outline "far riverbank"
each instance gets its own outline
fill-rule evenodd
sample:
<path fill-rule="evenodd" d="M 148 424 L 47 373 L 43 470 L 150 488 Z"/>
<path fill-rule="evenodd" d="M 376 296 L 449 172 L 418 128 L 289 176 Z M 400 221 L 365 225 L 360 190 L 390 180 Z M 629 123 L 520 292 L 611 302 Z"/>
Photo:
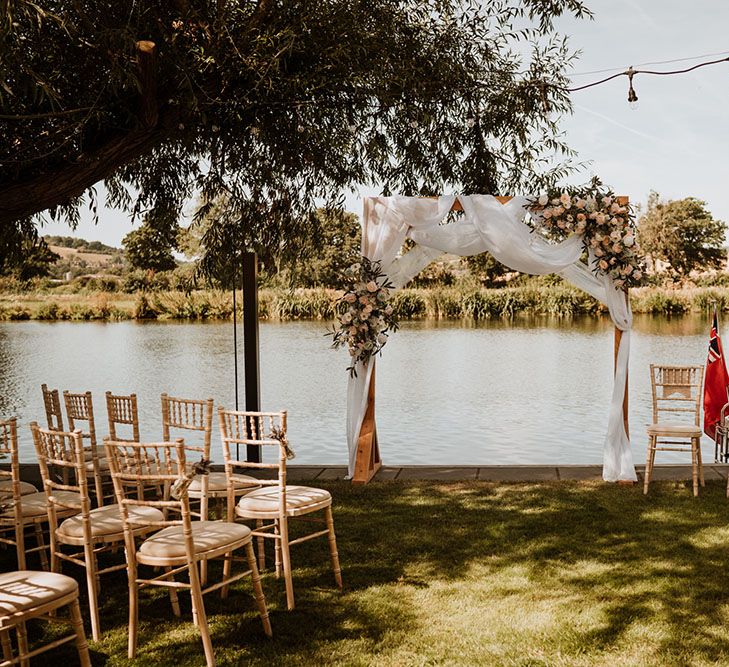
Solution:
<path fill-rule="evenodd" d="M 223 320 L 233 318 L 233 293 L 216 290 L 197 290 L 192 292 L 172 291 L 125 293 L 99 292 L 64 294 L 52 292 L 0 293 L 0 321 L 29 320 L 62 321 L 179 320 Z M 555 284 L 494 289 L 461 286 L 407 289 L 393 293 L 393 304 L 402 320 L 480 320 L 521 315 L 549 315 L 553 316 L 598 315 L 606 313 L 606 308 L 584 292 L 565 284 Z M 690 313 L 707 312 L 716 304 L 721 311 L 729 311 L 729 287 L 699 287 L 679 289 L 644 287 L 632 290 L 630 296 L 633 313 L 678 316 Z M 260 318 L 273 321 L 308 320 L 333 320 L 336 313 L 336 301 L 341 292 L 330 289 L 304 289 L 266 288 L 259 291 Z"/>

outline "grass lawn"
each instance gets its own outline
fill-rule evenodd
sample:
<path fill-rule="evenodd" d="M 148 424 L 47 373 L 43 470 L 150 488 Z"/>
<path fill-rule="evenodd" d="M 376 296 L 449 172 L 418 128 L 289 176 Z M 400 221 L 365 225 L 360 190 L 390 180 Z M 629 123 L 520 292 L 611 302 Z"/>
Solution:
<path fill-rule="evenodd" d="M 247 580 L 238 583 L 227 601 L 212 593 L 205 600 L 219 665 L 594 665 L 688 665 L 729 664 L 729 506 L 723 483 L 710 482 L 697 500 L 684 483 L 655 482 L 646 498 L 639 489 L 586 481 L 531 484 L 388 482 L 356 487 L 342 482 L 320 484 L 332 491 L 345 590 L 340 594 L 334 587 L 324 538 L 292 547 L 297 608 L 286 612 L 283 582 L 268 573 L 263 578 L 274 634 L 273 640 L 265 639 Z M 90 643 L 94 665 L 203 665 L 202 645 L 190 621 L 189 595 L 181 596 L 183 619 L 173 618 L 166 593 L 160 589 L 141 591 L 139 656 L 132 664 L 126 657 L 127 615 L 126 577 L 123 572 L 103 577 L 101 595 L 102 642 Z M 74 650 L 63 648 L 35 664 L 74 664 Z M 82 611 L 87 614 L 82 584 Z"/>

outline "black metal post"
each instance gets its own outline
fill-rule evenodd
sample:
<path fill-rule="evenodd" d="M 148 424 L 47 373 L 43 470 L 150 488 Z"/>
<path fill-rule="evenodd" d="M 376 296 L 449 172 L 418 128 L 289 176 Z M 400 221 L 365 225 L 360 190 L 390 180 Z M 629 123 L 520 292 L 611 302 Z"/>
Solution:
<path fill-rule="evenodd" d="M 246 411 L 260 411 L 260 376 L 259 353 L 258 300 L 257 275 L 257 255 L 253 252 L 245 252 L 243 256 L 243 282 L 242 286 L 243 296 L 243 328 L 244 350 L 245 406 Z M 247 461 L 261 462 L 261 447 L 248 445 L 247 450 Z"/>
<path fill-rule="evenodd" d="M 239 387 L 238 364 L 237 326 L 237 303 L 236 299 L 237 279 L 237 265 L 235 266 L 233 277 L 233 287 L 232 291 L 233 307 L 233 336 L 234 358 L 234 378 L 235 400 L 235 410 L 239 411 Z M 236 459 L 240 459 L 240 448 L 239 443 L 236 443 Z"/>

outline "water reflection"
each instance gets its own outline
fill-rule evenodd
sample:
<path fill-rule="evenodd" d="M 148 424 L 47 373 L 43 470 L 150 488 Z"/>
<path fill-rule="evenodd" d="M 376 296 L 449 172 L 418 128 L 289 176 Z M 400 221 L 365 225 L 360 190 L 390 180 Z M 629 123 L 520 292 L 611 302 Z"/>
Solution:
<path fill-rule="evenodd" d="M 612 385 L 613 328 L 609 318 L 519 318 L 510 321 L 406 323 L 391 339 L 378 366 L 377 416 L 383 459 L 390 464 L 468 464 L 599 463 Z M 14 322 L 0 324 L 0 415 L 17 415 L 21 424 L 21 461 L 35 459 L 27 425 L 32 419 L 44 420 L 40 384 L 94 393 L 99 431 L 106 433 L 103 391 L 139 394 L 142 438 L 156 439 L 161 436 L 159 394 L 164 391 L 177 396 L 213 397 L 219 405 L 234 406 L 232 331 L 231 324 Z M 330 350 L 320 321 L 279 324 L 261 323 L 261 380 L 263 409 L 289 409 L 290 439 L 297 449 L 297 463 L 345 464 L 346 352 Z M 651 415 L 648 363 L 704 363 L 708 341 L 709 319 L 702 316 L 667 318 L 636 316 L 632 343 L 630 375 L 630 419 L 635 461 L 641 464 L 645 455 L 644 427 Z M 687 461 L 682 454 L 663 453 L 662 461 Z M 705 460 L 713 457 L 713 447 L 705 441 Z"/>

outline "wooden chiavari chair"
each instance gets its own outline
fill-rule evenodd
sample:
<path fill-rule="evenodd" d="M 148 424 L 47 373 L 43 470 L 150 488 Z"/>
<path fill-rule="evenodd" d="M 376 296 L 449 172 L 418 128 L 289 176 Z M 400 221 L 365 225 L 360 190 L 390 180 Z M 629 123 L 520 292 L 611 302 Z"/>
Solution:
<path fill-rule="evenodd" d="M 33 422 L 31 426 L 45 489 L 48 497 L 48 514 L 51 551 L 51 571 L 59 572 L 64 561 L 83 567 L 86 574 L 93 640 L 98 641 L 101 635 L 98 602 L 101 574 L 126 569 L 127 565 L 122 553 L 122 562 L 103 568 L 99 568 L 98 557 L 101 553 L 118 552 L 117 547 L 124 543 L 124 531 L 120 507 L 116 505 L 106 505 L 92 510 L 88 487 L 87 470 L 81 431 L 61 432 L 43 429 Z M 154 508 L 141 507 L 133 509 L 133 516 L 140 526 L 134 534 L 142 536 L 154 529 L 144 527 L 145 522 L 154 523 L 164 518 L 162 512 Z M 80 500 L 80 513 L 60 521 L 69 506 L 63 494 L 70 492 Z M 81 547 L 67 554 L 62 547 Z"/>
<path fill-rule="evenodd" d="M 229 411 L 219 408 L 218 413 L 228 486 L 228 516 L 230 521 L 234 517 L 245 520 L 270 521 L 266 524 L 257 526 L 254 535 L 274 540 L 276 576 L 284 575 L 288 610 L 294 609 L 294 597 L 290 551 L 290 546 L 321 536 L 328 536 L 331 564 L 337 586 L 343 588 L 331 507 L 332 501 L 329 491 L 311 487 L 286 485 L 286 463 L 291 451 L 286 439 L 286 412 L 255 412 Z M 278 476 L 272 480 L 257 480 L 262 488 L 249 492 L 237 501 L 233 492 L 238 469 L 276 470 Z M 277 463 L 260 463 L 238 460 L 233 454 L 232 447 L 238 445 L 270 446 L 276 449 Z M 298 520 L 325 523 L 326 527 L 293 540 L 289 539 L 288 522 L 290 518 L 308 515 L 323 510 L 325 519 L 302 518 Z"/>
<path fill-rule="evenodd" d="M 650 364 L 653 412 L 653 422 L 647 429 L 649 439 L 643 492 L 647 495 L 653 470 L 656 451 L 690 451 L 692 463 L 693 495 L 698 497 L 699 485 L 704 486 L 700 441 L 702 433 L 700 422 L 701 393 L 704 370 L 703 366 L 666 366 Z M 678 422 L 665 420 L 664 414 L 679 418 Z M 680 421 L 680 416 L 691 416 L 691 422 Z"/>
<path fill-rule="evenodd" d="M 43 535 L 43 529 L 48 520 L 48 500 L 45 492 L 22 493 L 23 484 L 20 480 L 18 457 L 17 424 L 16 418 L 0 422 L 0 451 L 10 457 L 10 471 L 0 471 L 0 478 L 4 477 L 11 482 L 12 493 L 10 496 L 4 495 L 0 498 L 0 542 L 16 547 L 18 566 L 21 570 L 26 570 L 26 554 L 39 552 L 42 569 L 48 569 L 47 548 Z M 65 493 L 64 500 L 76 508 L 67 511 L 65 517 L 80 511 L 80 500 L 77 494 Z M 26 548 L 25 539 L 25 532 L 28 527 L 33 527 L 37 545 L 32 548 Z"/>
<path fill-rule="evenodd" d="M 161 396 L 163 432 L 163 441 L 171 441 L 173 435 L 183 435 L 172 431 L 195 432 L 202 435 L 202 445 L 193 445 L 185 438 L 186 451 L 198 451 L 205 460 L 211 461 L 211 446 L 213 415 L 213 399 L 201 400 L 172 397 L 163 392 Z M 210 472 L 205 475 L 196 475 L 188 489 L 189 499 L 200 499 L 200 518 L 209 519 L 209 499 L 227 499 L 228 482 L 225 472 Z M 241 475 L 235 481 L 234 495 L 242 495 L 255 488 L 259 488 L 258 479 Z"/>
<path fill-rule="evenodd" d="M 193 619 L 201 634 L 207 666 L 216 664 L 202 596 L 219 588 L 223 597 L 227 596 L 229 584 L 250 575 L 259 612 L 266 635 L 271 636 L 271 628 L 251 540 L 251 530 L 234 522 L 191 520 L 187 488 L 197 470 L 188 466 L 186 448 L 182 439 L 172 442 L 148 444 L 104 441 L 115 490 L 122 511 L 128 567 L 129 593 L 129 658 L 135 657 L 137 645 L 138 607 L 138 590 L 146 585 L 168 587 L 174 615 L 180 616 L 177 589 L 190 590 L 193 609 Z M 155 522 L 154 527 L 162 529 L 136 546 L 135 531 L 138 526 L 134 512 L 139 507 L 156 507 L 177 518 Z M 198 563 L 216 558 L 224 558 L 222 581 L 203 588 L 199 577 Z M 124 490 L 130 486 L 150 483 L 164 487 L 166 500 L 142 500 L 125 496 Z M 249 570 L 233 575 L 231 571 L 233 551 L 244 548 Z M 164 572 L 151 578 L 140 578 L 138 570 L 140 565 L 164 568 Z M 187 572 L 188 582 L 176 581 L 176 575 Z"/>
<path fill-rule="evenodd" d="M 84 448 L 88 475 L 93 477 L 97 506 L 102 507 L 105 498 L 113 498 L 113 492 L 105 496 L 103 491 L 104 483 L 110 479 L 108 463 L 99 453 L 97 442 L 96 429 L 91 392 L 77 393 L 72 393 L 68 391 L 63 391 L 64 402 L 66 411 L 69 432 L 76 430 L 79 422 L 86 422 L 88 429 L 85 431 L 81 429 L 82 437 L 89 440 L 89 445 Z"/>
<path fill-rule="evenodd" d="M 31 658 L 71 641 L 75 642 L 81 667 L 91 667 L 91 663 L 78 601 L 79 593 L 78 583 L 73 579 L 62 574 L 22 570 L 0 574 L 0 641 L 2 645 L 3 659 L 0 663 L 0 667 L 16 664 L 27 666 Z M 55 611 L 68 606 L 70 614 L 69 622 L 73 630 L 72 634 L 52 641 L 31 651 L 28 647 L 26 622 L 32 619 L 42 619 L 52 622 L 61 622 Z M 14 656 L 10 638 L 10 630 L 16 630 L 18 649 L 18 655 Z"/>

